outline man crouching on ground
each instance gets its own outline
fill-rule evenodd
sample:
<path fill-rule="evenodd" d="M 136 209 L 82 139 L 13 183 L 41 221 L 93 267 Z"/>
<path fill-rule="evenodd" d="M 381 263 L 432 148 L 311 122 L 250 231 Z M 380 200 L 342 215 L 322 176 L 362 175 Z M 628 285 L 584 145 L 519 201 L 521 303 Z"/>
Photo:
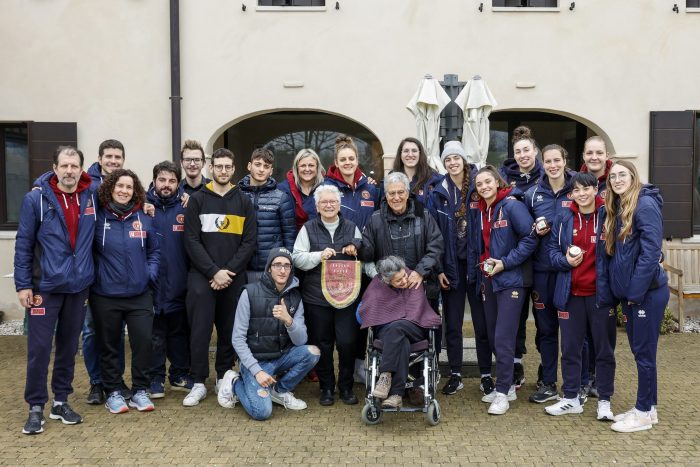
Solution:
<path fill-rule="evenodd" d="M 233 346 L 240 359 L 240 375 L 232 369 L 226 372 L 218 393 L 218 403 L 225 408 L 232 408 L 239 400 L 247 413 L 255 420 L 266 420 L 272 415 L 272 401 L 292 410 L 304 410 L 307 406 L 305 402 L 295 397 L 291 392 L 316 364 L 320 357 L 320 351 L 316 346 L 304 345 L 307 341 L 307 330 L 304 320 L 299 281 L 294 276 L 291 253 L 286 248 L 275 248 L 270 252 L 265 270 L 260 281 L 245 286 L 238 303 L 232 339 Z M 285 373 L 278 381 L 274 376 Z"/>

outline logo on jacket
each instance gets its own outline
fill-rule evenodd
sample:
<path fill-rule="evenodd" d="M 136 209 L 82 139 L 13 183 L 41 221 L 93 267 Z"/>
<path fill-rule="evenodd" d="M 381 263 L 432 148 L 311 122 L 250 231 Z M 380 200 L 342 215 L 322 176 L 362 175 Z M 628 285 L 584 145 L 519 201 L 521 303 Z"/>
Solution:
<path fill-rule="evenodd" d="M 176 217 L 176 221 L 180 224 L 184 224 L 184 214 L 178 214 Z"/>
<path fill-rule="evenodd" d="M 566 197 L 569 199 L 573 199 L 573 195 L 570 191 L 569 193 L 567 193 Z"/>
<path fill-rule="evenodd" d="M 370 194 L 367 190 L 363 190 L 361 194 L 362 198 L 364 199 L 368 199 L 372 196 Z"/>
<path fill-rule="evenodd" d="M 572 201 L 562 201 L 562 206 L 563 208 L 567 208 L 571 207 L 572 203 Z"/>
<path fill-rule="evenodd" d="M 645 310 L 641 309 L 639 310 L 638 311 L 638 317 L 641 318 L 646 318 L 646 314 Z"/>
<path fill-rule="evenodd" d="M 572 235 L 575 237 L 576 235 L 577 237 L 578 230 L 574 228 L 573 231 Z"/>
<path fill-rule="evenodd" d="M 32 306 L 36 307 L 40 306 L 43 302 L 43 297 L 40 295 L 37 294 L 33 296 Z"/>
<path fill-rule="evenodd" d="M 30 311 L 30 315 L 35 316 L 44 316 L 45 314 L 45 308 L 36 308 L 32 307 Z"/>
<path fill-rule="evenodd" d="M 558 311 L 558 317 L 559 319 L 563 319 L 568 320 L 569 318 L 569 312 L 562 311 Z"/>
<path fill-rule="evenodd" d="M 91 216 L 95 214 L 95 210 L 92 201 L 92 199 L 88 199 L 86 207 L 84 213 L 84 215 L 91 215 Z"/>
<path fill-rule="evenodd" d="M 215 221 L 215 223 L 216 227 L 220 230 L 227 230 L 230 224 L 230 219 L 226 216 L 221 216 L 223 217 L 218 217 Z"/>
<path fill-rule="evenodd" d="M 142 225 L 140 221 L 139 220 L 135 220 L 132 224 L 133 229 L 136 230 L 142 230 Z"/>
<path fill-rule="evenodd" d="M 536 197 L 536 201 L 539 202 L 543 201 L 543 199 L 542 195 L 537 195 Z"/>
<path fill-rule="evenodd" d="M 480 197 L 477 192 L 473 192 L 471 196 L 471 199 L 474 201 L 479 201 Z"/>
<path fill-rule="evenodd" d="M 510 182 L 511 187 L 516 187 L 516 181 L 511 181 L 513 182 Z"/>
<path fill-rule="evenodd" d="M 512 299 L 518 299 L 519 297 L 519 292 L 517 291 L 512 291 L 511 296 Z"/>
<path fill-rule="evenodd" d="M 535 290 L 533 290 L 531 296 L 533 301 L 539 301 L 540 295 L 539 297 L 539 293 Z"/>

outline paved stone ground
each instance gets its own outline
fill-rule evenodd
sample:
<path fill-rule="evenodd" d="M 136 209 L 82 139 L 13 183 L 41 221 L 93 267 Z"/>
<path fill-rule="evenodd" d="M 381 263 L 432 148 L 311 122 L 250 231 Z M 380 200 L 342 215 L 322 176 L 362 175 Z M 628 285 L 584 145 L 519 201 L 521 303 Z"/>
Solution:
<path fill-rule="evenodd" d="M 536 361 L 532 340 L 534 329 L 531 324 L 529 335 L 530 354 L 525 359 L 528 382 L 506 415 L 498 417 L 486 415 L 487 405 L 481 402 L 477 379 L 465 379 L 465 389 L 452 397 L 438 396 L 443 410 L 443 421 L 436 427 L 427 426 L 421 414 L 386 414 L 379 426 L 365 426 L 360 419 L 361 405 L 322 407 L 316 402 L 317 386 L 304 382 L 295 393 L 309 403 L 309 410 L 293 413 L 276 405 L 271 421 L 262 422 L 251 421 L 239 406 L 231 410 L 220 409 L 213 392 L 196 408 L 181 407 L 183 393 L 170 391 L 164 399 L 157 400 L 155 412 L 143 414 L 133 411 L 120 416 L 111 415 L 102 407 L 89 406 L 83 401 L 88 388 L 84 366 L 79 362 L 76 373 L 76 392 L 69 401 L 86 419 L 82 425 L 66 426 L 47 418 L 44 434 L 30 437 L 20 434 L 28 410 L 22 399 L 25 371 L 26 339 L 20 336 L 0 336 L 0 400 L 4 409 L 0 421 L 0 464 L 220 464 L 278 465 L 293 464 L 405 464 L 409 463 L 502 465 L 509 464 L 625 464 L 700 465 L 700 375 L 697 370 L 700 353 L 700 336 L 694 334 L 662 336 L 659 353 L 659 423 L 653 430 L 632 434 L 618 434 L 609 430 L 609 423 L 595 421 L 595 398 L 588 403 L 583 414 L 555 418 L 544 414 L 542 406 L 526 402 L 535 380 Z M 624 334 L 618 333 L 617 389 L 612 408 L 617 412 L 629 409 L 635 400 L 636 372 Z"/>

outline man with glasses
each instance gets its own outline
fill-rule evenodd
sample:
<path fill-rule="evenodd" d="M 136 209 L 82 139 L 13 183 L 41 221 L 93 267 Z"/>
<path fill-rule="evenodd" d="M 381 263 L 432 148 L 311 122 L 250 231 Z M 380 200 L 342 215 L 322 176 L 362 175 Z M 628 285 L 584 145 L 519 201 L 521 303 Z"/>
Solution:
<path fill-rule="evenodd" d="M 188 196 L 199 190 L 205 185 L 211 181 L 202 174 L 205 161 L 204 151 L 200 143 L 195 140 L 186 140 L 181 150 L 181 163 L 185 176 L 181 181 L 180 186 Z"/>
<path fill-rule="evenodd" d="M 307 330 L 304 319 L 304 311 L 298 279 L 294 276 L 291 252 L 285 248 L 275 248 L 270 251 L 261 280 L 245 286 L 238 303 L 232 341 L 241 362 L 241 375 L 233 370 L 227 371 L 220 386 L 217 399 L 222 408 L 232 408 L 238 400 L 245 410 L 254 420 L 265 420 L 271 416 L 273 402 L 292 410 L 303 410 L 308 406 L 305 402 L 295 397 L 292 391 L 321 357 L 317 346 L 307 345 Z M 284 374 L 277 380 L 274 375 Z"/>
<path fill-rule="evenodd" d="M 217 377 L 217 391 L 220 378 L 233 367 L 236 357 L 231 341 L 235 312 L 241 289 L 246 282 L 246 266 L 255 249 L 257 230 L 255 213 L 251 202 L 231 181 L 235 170 L 233 153 L 227 149 L 221 148 L 212 153 L 210 167 L 213 179 L 190 197 L 185 213 L 185 248 L 190 259 L 190 269 L 188 277 L 186 304 L 190 329 L 191 374 L 194 381 L 192 389 L 182 402 L 186 406 L 195 406 L 206 397 L 207 390 L 204 384 L 209 374 L 209 344 L 214 324 L 217 330 L 217 347 L 215 365 Z"/>

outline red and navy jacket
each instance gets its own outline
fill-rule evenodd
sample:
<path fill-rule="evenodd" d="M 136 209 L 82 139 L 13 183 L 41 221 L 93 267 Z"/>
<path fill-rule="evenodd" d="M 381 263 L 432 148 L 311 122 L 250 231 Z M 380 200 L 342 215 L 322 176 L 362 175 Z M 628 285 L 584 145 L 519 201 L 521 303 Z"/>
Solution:
<path fill-rule="evenodd" d="M 537 246 L 538 240 L 532 229 L 533 220 L 524 204 L 514 195 L 509 194 L 499 200 L 497 199 L 491 207 L 486 208 L 484 200 L 480 198 L 478 210 L 468 210 L 473 217 L 469 220 L 476 224 L 478 235 L 469 242 L 471 252 L 469 255 L 472 261 L 478 262 L 485 250 L 481 232 L 490 227 L 488 251 L 491 258 L 498 259 L 503 262 L 504 270 L 490 278 L 493 282 L 493 291 L 496 292 L 510 288 L 530 287 L 532 283 L 532 276 L 531 257 Z M 487 280 L 483 274 L 478 274 L 476 280 L 479 288 L 483 280 Z"/>
<path fill-rule="evenodd" d="M 154 310 L 156 314 L 179 312 L 185 310 L 185 300 L 187 289 L 187 276 L 189 268 L 189 261 L 184 246 L 184 214 L 185 210 L 181 202 L 181 197 L 184 192 L 182 185 L 173 196 L 163 199 L 156 194 L 152 184 L 147 193 L 147 201 L 155 206 L 155 212 L 152 223 L 157 236 L 160 249 L 159 274 L 158 288 L 154 296 Z"/>
<path fill-rule="evenodd" d="M 122 218 L 101 205 L 97 211 L 97 221 L 95 225 L 94 252 L 96 272 L 95 281 L 90 292 L 103 296 L 120 298 L 140 296 L 150 288 L 157 292 L 159 270 L 160 250 L 157 235 L 150 217 L 139 212 L 141 205 L 137 205 Z"/>
<path fill-rule="evenodd" d="M 450 288 L 456 289 L 462 279 L 472 284 L 476 279 L 477 266 L 474 261 L 470 261 L 469 253 L 467 250 L 467 277 L 459 277 L 458 269 L 459 253 L 457 249 L 457 240 L 456 236 L 457 228 L 455 214 L 461 206 L 450 199 L 448 192 L 447 175 L 438 183 L 434 184 L 431 192 L 426 199 L 426 205 L 431 215 L 436 221 L 444 239 L 444 254 L 442 260 L 442 271 L 450 282 Z M 479 230 L 474 228 L 476 223 L 472 222 L 469 213 L 469 204 L 474 192 L 474 179 L 478 170 L 475 166 L 470 164 L 471 176 L 471 185 L 465 202 L 467 206 L 465 217 L 467 224 L 467 247 L 472 238 L 476 238 Z"/>
<path fill-rule="evenodd" d="M 90 185 L 90 177 L 83 172 L 79 184 L 85 185 L 81 191 L 80 185 L 73 196 L 77 195 L 80 208 L 75 248 L 71 247 L 68 229 L 61 203 L 51 187 L 50 182 L 55 175 L 53 171 L 41 175 L 34 183 L 35 188 L 25 195 L 21 206 L 19 223 L 16 237 L 14 263 L 14 278 L 16 290 L 33 289 L 35 293 L 41 292 L 54 293 L 78 293 L 93 284 L 95 274 L 92 249 L 96 218 L 95 205 L 97 198 L 94 190 Z"/>
<path fill-rule="evenodd" d="M 554 193 L 547 176 L 543 176 L 539 182 L 527 190 L 524 196 L 524 202 L 533 218 L 545 217 L 548 223 L 551 227 L 554 220 L 559 214 L 568 210 L 573 203 L 571 192 L 572 189 L 570 181 L 575 172 L 565 169 L 565 184 L 559 192 Z M 533 267 L 535 271 L 550 272 L 557 271 L 550 262 L 546 247 L 551 232 L 540 238 L 540 242 L 533 258 Z"/>
<path fill-rule="evenodd" d="M 578 210 L 578 206 L 574 203 L 570 209 L 562 210 L 553 221 L 550 234 L 544 242 L 551 266 L 557 271 L 556 284 L 554 292 L 554 305 L 559 310 L 566 310 L 566 305 L 570 295 L 572 294 L 573 270 L 566 257 L 568 248 L 575 243 L 574 236 L 574 230 L 579 234 L 586 231 L 583 219 Z M 596 197 L 596 209 L 589 220 L 592 228 L 589 232 L 593 238 L 584 239 L 588 246 L 587 248 L 581 247 L 585 251 L 584 255 L 592 255 L 594 263 L 597 258 L 597 234 L 600 221 L 600 209 L 603 204 L 603 198 Z M 596 273 L 593 265 L 591 281 L 594 288 L 596 283 Z"/>
<path fill-rule="evenodd" d="M 334 165 L 329 168 L 323 184 L 335 185 L 340 191 L 341 195 L 341 213 L 344 218 L 351 221 L 362 231 L 369 220 L 373 212 L 379 208 L 380 201 L 379 190 L 376 186 L 369 183 L 367 177 L 361 172 L 359 168 L 356 169 L 354 182 L 352 186 L 346 183 L 337 167 Z"/>
<path fill-rule="evenodd" d="M 605 208 L 601 207 L 598 234 L 596 270 L 597 303 L 599 307 L 615 306 L 618 301 L 629 301 L 637 304 L 642 303 L 647 292 L 667 284 L 668 278 L 661 264 L 662 256 L 663 228 L 662 213 L 663 200 L 657 187 L 647 184 L 642 187 L 633 217 L 632 231 L 623 241 L 618 238 L 621 227 L 621 221 L 617 219 L 615 236 L 616 240 L 613 256 L 606 255 L 604 234 Z"/>

